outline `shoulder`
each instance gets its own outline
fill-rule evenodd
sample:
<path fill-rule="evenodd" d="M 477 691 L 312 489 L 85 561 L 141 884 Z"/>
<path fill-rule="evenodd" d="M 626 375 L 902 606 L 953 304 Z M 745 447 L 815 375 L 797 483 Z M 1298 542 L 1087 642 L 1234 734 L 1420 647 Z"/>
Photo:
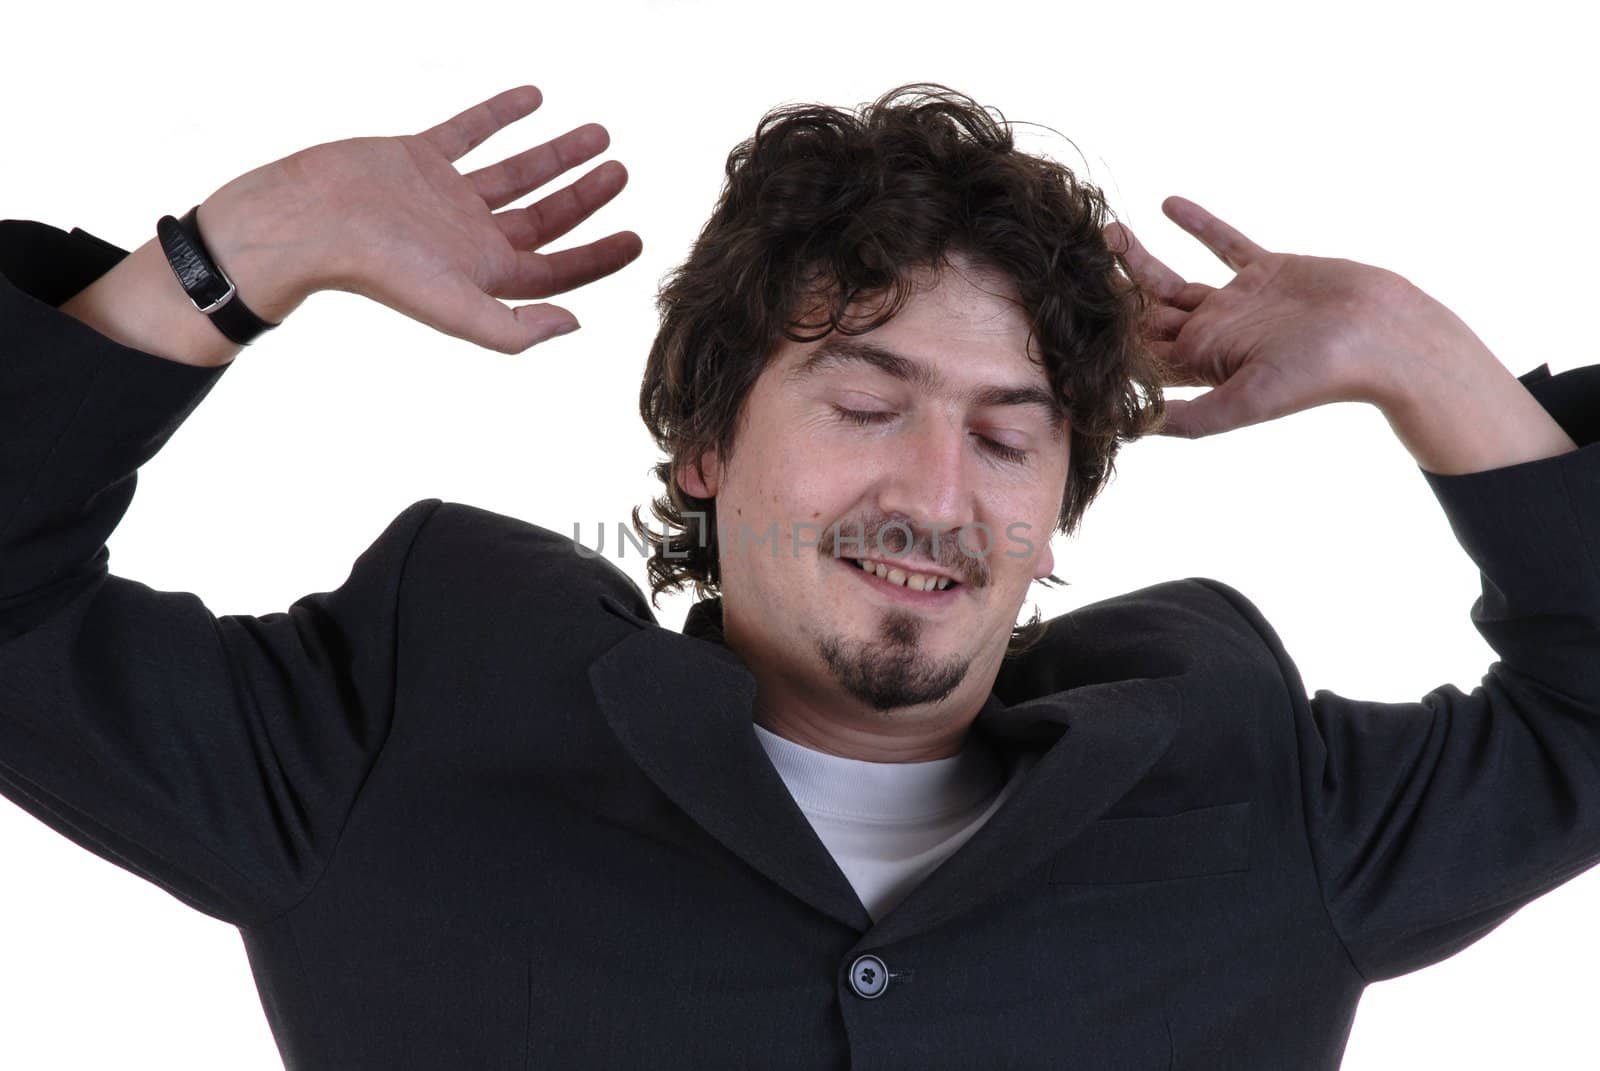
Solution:
<path fill-rule="evenodd" d="M 596 613 L 603 613 L 602 595 L 647 621 L 655 620 L 646 598 L 635 582 L 607 557 L 595 554 L 570 537 L 521 519 L 467 504 L 433 498 L 416 501 L 391 521 L 389 532 L 415 534 L 406 565 L 406 584 L 413 598 L 435 607 L 457 605 L 482 610 L 501 606 L 508 612 L 556 615 L 574 625 Z"/>
<path fill-rule="evenodd" d="M 1093 631 L 1124 646 L 1160 648 L 1179 643 L 1187 647 L 1235 650 L 1242 655 L 1263 650 L 1264 633 L 1272 631 L 1260 609 L 1247 597 L 1228 583 L 1209 577 L 1188 577 L 1157 583 L 1079 607 L 1048 622 L 1050 634 L 1080 638 Z"/>
<path fill-rule="evenodd" d="M 1263 693 L 1281 694 L 1281 677 L 1269 626 L 1256 606 L 1232 586 L 1210 577 L 1190 577 L 1157 583 L 1088 604 L 1048 620 L 1041 640 L 1032 648 L 1008 658 L 1001 669 L 1001 684 L 1007 692 L 1025 697 L 1120 679 L 1156 677 L 1169 678 L 1187 690 L 1214 687 L 1237 695 L 1240 688 L 1259 687 Z"/>

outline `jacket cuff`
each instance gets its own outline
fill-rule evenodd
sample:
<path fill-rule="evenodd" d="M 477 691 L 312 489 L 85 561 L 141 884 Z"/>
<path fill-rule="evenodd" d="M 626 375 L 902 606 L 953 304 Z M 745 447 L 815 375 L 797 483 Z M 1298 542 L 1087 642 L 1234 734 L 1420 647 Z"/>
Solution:
<path fill-rule="evenodd" d="M 123 252 L 82 232 L 67 233 L 29 220 L 0 222 L 0 366 L 5 372 L 0 387 L 0 597 L 18 592 L 40 579 L 56 576 L 66 555 L 81 563 L 91 560 L 126 508 L 133 492 L 135 470 L 152 458 L 232 364 L 207 367 L 189 365 L 131 348 L 106 336 L 56 307 L 121 259 Z M 73 546 L 64 546 L 58 534 L 70 530 Z"/>
<path fill-rule="evenodd" d="M 1552 376 L 1543 365 L 1518 378 L 1571 437 L 1578 448 L 1557 455 L 1466 474 L 1442 475 L 1418 468 L 1443 508 L 1456 539 L 1481 570 L 1484 596 L 1472 609 L 1480 629 L 1507 618 L 1532 614 L 1560 617 L 1574 624 L 1600 619 L 1600 365 L 1585 366 Z M 1573 657 L 1596 658 L 1594 650 L 1572 651 Z"/>
<path fill-rule="evenodd" d="M 128 252 L 78 227 L 68 233 L 46 223 L 29 220 L 8 219 L 0 222 L 0 271 L 16 288 L 53 307 L 58 307 L 89 285 L 127 256 Z"/>
<path fill-rule="evenodd" d="M 67 421 L 81 431 L 108 439 L 126 439 L 126 431 L 135 431 L 138 444 L 148 450 L 141 462 L 174 430 L 232 364 L 196 367 L 125 346 L 58 308 L 124 258 L 127 252 L 77 228 L 70 233 L 32 220 L 0 220 L 0 318 L 6 336 L 0 346 L 6 368 L 6 398 L 0 398 L 9 425 L 2 440 L 8 448 L 48 447 L 60 450 L 54 436 L 64 433 Z M 82 407 L 86 392 L 108 399 L 104 412 L 85 413 Z M 112 397 L 120 390 L 128 397 L 125 411 L 119 413 Z M 13 455 L 6 466 L 9 471 L 21 467 Z"/>

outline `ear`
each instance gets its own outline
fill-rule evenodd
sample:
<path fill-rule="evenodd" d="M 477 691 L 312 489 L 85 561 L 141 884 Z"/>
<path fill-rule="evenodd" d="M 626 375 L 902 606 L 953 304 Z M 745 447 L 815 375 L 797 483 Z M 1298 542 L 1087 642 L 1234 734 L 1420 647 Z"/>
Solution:
<path fill-rule="evenodd" d="M 676 479 L 679 486 L 685 493 L 695 498 L 708 499 L 715 498 L 720 481 L 720 461 L 715 449 L 709 449 L 700 455 L 698 469 L 693 458 L 680 464 L 676 471 Z"/>

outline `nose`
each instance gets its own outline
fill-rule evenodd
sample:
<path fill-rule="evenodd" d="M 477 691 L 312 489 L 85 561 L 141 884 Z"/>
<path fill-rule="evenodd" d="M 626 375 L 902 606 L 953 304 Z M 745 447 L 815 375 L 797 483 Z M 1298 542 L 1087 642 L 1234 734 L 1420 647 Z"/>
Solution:
<path fill-rule="evenodd" d="M 896 439 L 895 450 L 881 485 L 877 504 L 884 512 L 905 517 L 916 527 L 937 527 L 941 539 L 956 539 L 956 530 L 976 520 L 970 452 L 963 426 L 946 418 L 926 416 Z"/>

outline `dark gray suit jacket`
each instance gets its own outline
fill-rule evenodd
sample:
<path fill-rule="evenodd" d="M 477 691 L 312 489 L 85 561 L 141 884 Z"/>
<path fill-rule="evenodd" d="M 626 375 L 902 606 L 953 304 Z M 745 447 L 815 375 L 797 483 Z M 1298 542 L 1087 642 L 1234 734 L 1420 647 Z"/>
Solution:
<path fill-rule="evenodd" d="M 610 562 L 580 556 L 566 536 L 470 506 L 427 498 L 404 509 L 358 559 L 344 584 L 264 616 L 214 616 L 195 594 L 159 591 L 109 572 L 105 543 L 132 499 L 136 475 L 222 375 L 120 346 L 55 307 L 126 255 L 86 233 L 9 220 L 0 225 L 0 793 L 76 842 L 241 930 L 269 1021 L 289 1068 L 840 1068 L 1335 1069 L 1363 986 L 1451 956 L 1532 899 L 1600 861 L 1600 444 L 1600 366 L 1521 379 L 1582 447 L 1570 454 L 1462 476 L 1423 475 L 1483 579 L 1471 619 L 1500 656 L 1471 694 L 1445 684 L 1416 702 L 1376 703 L 1305 688 L 1271 627 L 1240 592 L 1207 577 L 1162 582 L 1055 618 L 1043 648 L 1007 664 L 975 726 L 1004 748 L 1041 751 L 1042 759 L 988 824 L 876 925 L 786 790 L 751 729 L 752 677 L 717 637 L 717 602 L 697 605 L 685 635 L 658 627 L 640 591 Z"/>

